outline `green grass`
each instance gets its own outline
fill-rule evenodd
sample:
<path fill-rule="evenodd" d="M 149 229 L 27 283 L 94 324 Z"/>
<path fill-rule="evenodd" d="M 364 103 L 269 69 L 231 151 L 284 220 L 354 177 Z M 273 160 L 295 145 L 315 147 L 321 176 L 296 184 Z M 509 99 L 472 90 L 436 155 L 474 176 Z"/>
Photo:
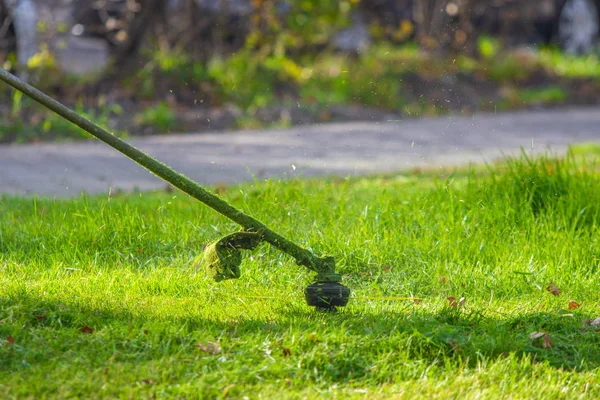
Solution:
<path fill-rule="evenodd" d="M 353 179 L 297 179 L 287 182 L 264 182 L 218 189 L 222 196 L 284 234 L 319 253 L 335 255 L 345 283 L 353 289 L 353 300 L 337 314 L 316 313 L 305 305 L 301 293 L 313 276 L 286 256 L 264 245 L 245 258 L 240 280 L 213 283 L 193 263 L 206 242 L 237 229 L 235 225 L 183 195 L 170 193 L 136 194 L 60 200 L 2 197 L 0 203 L 0 398 L 152 398 L 438 398 L 597 398 L 599 394 L 600 332 L 585 322 L 599 317 L 599 242 L 600 177 L 592 160 L 582 161 L 583 146 L 567 158 L 520 159 L 497 165 L 443 174 L 417 173 Z M 532 332 L 548 332 L 552 347 L 530 338 Z M 450 307 L 447 297 L 465 298 L 462 307 Z M 562 290 L 558 297 L 546 290 L 551 282 Z M 381 298 L 419 296 L 420 301 Z M 571 299 L 582 305 L 572 311 L 567 307 Z"/>

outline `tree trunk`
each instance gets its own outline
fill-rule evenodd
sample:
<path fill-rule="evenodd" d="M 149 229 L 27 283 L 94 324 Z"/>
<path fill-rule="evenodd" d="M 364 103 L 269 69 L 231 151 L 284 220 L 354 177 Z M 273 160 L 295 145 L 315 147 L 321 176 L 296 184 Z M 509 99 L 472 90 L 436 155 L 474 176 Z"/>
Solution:
<path fill-rule="evenodd" d="M 16 36 L 16 51 L 18 67 L 23 67 L 27 65 L 29 59 L 39 51 L 39 39 L 37 33 L 37 27 L 38 17 L 37 6 L 33 0 L 6 0 L 6 5 L 12 18 Z"/>

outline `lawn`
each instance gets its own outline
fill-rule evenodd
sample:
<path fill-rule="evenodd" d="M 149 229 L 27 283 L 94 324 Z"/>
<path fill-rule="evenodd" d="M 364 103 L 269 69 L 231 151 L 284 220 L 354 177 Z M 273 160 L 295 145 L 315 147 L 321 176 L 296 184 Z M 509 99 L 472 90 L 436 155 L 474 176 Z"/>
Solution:
<path fill-rule="evenodd" d="M 0 398 L 369 398 L 598 398 L 600 394 L 600 328 L 593 321 L 600 316 L 600 235 L 600 182 L 591 149 L 564 157 L 520 158 L 484 167 L 430 173 L 421 171 L 368 178 L 293 179 L 217 188 L 220 195 L 288 237 L 320 254 L 334 255 L 345 282 L 353 291 L 351 302 L 336 314 L 317 312 L 307 307 L 301 294 L 313 275 L 279 252 L 263 244 L 243 260 L 241 279 L 214 283 L 194 263 L 206 242 L 237 230 L 237 226 L 179 192 L 140 193 L 70 199 L 0 197 Z"/>

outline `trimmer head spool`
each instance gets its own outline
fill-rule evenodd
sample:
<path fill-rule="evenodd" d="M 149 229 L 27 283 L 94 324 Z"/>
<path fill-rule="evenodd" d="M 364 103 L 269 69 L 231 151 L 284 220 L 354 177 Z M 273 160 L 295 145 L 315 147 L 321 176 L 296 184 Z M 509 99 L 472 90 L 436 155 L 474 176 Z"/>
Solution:
<path fill-rule="evenodd" d="M 305 298 L 309 306 L 314 306 L 317 310 L 326 311 L 336 311 L 336 307 L 342 307 L 347 305 L 350 297 L 350 289 L 338 282 L 315 282 L 304 289 Z"/>

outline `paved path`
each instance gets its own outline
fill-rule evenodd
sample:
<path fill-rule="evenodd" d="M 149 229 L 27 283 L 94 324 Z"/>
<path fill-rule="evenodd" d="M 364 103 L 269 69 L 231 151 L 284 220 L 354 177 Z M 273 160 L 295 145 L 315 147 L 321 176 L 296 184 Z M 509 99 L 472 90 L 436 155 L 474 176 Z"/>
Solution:
<path fill-rule="evenodd" d="M 399 170 L 418 166 L 422 167 L 487 160 L 519 152 L 521 147 L 538 151 L 563 151 L 569 143 L 600 141 L 600 107 L 578 109 L 478 115 L 471 117 L 448 117 L 394 121 L 382 123 L 341 123 L 304 126 L 279 130 L 264 130 L 224 133 L 175 135 L 133 139 L 133 144 L 203 184 L 234 183 L 257 178 L 335 174 L 350 175 Z M 106 145 L 96 140 L 90 142 L 0 146 L 0 193 L 63 196 L 78 195 L 82 190 L 91 193 L 106 193 L 110 190 L 147 190 L 165 188 L 166 184 Z"/>

